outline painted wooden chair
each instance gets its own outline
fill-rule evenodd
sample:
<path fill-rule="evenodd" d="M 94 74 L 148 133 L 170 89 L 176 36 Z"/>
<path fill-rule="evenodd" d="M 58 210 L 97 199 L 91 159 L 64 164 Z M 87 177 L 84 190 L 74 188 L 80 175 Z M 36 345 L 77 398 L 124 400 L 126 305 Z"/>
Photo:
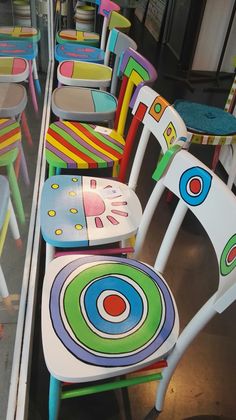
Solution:
<path fill-rule="evenodd" d="M 116 94 L 117 78 L 117 74 L 120 58 L 124 51 L 130 47 L 135 50 L 137 50 L 137 44 L 128 35 L 121 32 L 114 27 L 110 32 L 106 46 L 104 64 L 88 63 L 80 61 L 68 60 L 59 63 L 57 70 L 57 78 L 60 85 L 73 86 L 88 87 L 106 89 L 110 87 L 109 91 L 113 94 Z M 111 54 L 113 57 L 113 63 L 112 67 L 109 66 L 111 57 Z"/>
<path fill-rule="evenodd" d="M 38 75 L 32 70 L 36 67 L 35 60 L 37 56 L 38 50 L 37 43 L 31 42 L 32 41 L 4 40 L 0 39 L 0 57 L 11 58 L 22 58 L 28 61 L 29 65 L 29 85 L 31 96 L 32 101 L 35 112 L 38 112 L 38 106 L 37 99 L 35 91 L 34 82 L 34 78 L 35 78 L 36 87 L 39 86 Z M 9 61 L 9 64 L 5 63 L 4 67 L 8 73 L 4 75 L 6 77 L 9 72 L 9 77 L 13 78 L 11 73 L 15 68 L 16 64 Z M 4 80 L 9 82 L 10 80 Z M 35 75 L 33 79 L 33 74 Z"/>
<path fill-rule="evenodd" d="M 6 170 L 8 178 L 12 196 L 13 202 L 15 208 L 20 222 L 23 223 L 25 222 L 25 216 L 21 196 L 13 164 L 14 164 L 19 152 L 19 143 L 21 140 L 21 132 L 19 123 L 13 119 L 5 118 L 1 118 L 0 121 L 0 167 L 4 167 Z"/>
<path fill-rule="evenodd" d="M 185 122 L 188 129 L 188 136 L 191 143 L 216 146 L 212 164 L 212 168 L 214 171 L 219 159 L 219 154 L 221 146 L 228 145 L 232 145 L 236 143 L 236 118 L 232 114 L 235 106 L 236 98 L 236 75 L 235 77 L 224 110 L 219 108 L 184 100 L 179 100 L 175 101 L 174 106 Z M 236 170 L 229 174 L 227 185 L 228 185 L 231 190 L 236 173 Z M 236 167 L 233 162 L 232 170 Z"/>
<path fill-rule="evenodd" d="M 0 208 L 0 257 L 1 257 L 8 229 L 8 224 L 10 226 L 14 240 L 15 239 L 17 247 L 21 247 L 21 242 L 20 235 L 15 215 L 14 210 L 11 203 L 9 185 L 7 180 L 4 176 L 0 175 L 0 195 L 1 199 Z M 4 303 L 8 306 L 10 305 L 10 296 L 4 274 L 0 263 L 0 295 L 2 298 Z"/>
<path fill-rule="evenodd" d="M 130 131 L 127 137 L 131 143 L 136 139 L 135 132 L 132 127 L 142 128 L 142 133 L 139 141 L 138 152 L 136 153 L 131 173 L 132 189 L 123 183 L 110 179 L 72 175 L 58 175 L 50 177 L 45 183 L 42 191 L 40 209 L 40 219 L 42 235 L 47 245 L 47 260 L 51 260 L 55 254 L 54 246 L 62 250 L 68 248 L 81 248 L 86 249 L 106 244 L 112 244 L 130 237 L 135 234 L 139 226 L 142 213 L 140 202 L 133 191 L 138 179 L 143 158 L 148 142 L 150 134 L 153 133 L 157 141 L 157 151 L 160 145 L 164 154 L 170 147 L 179 145 L 184 146 L 184 140 L 178 140 L 186 137 L 186 128 L 182 120 L 166 100 L 149 87 L 143 86 L 140 90 L 133 109 L 133 118 Z M 108 250 L 103 248 L 101 252 L 116 253 L 113 247 Z M 119 247 L 117 253 L 122 251 Z"/>
<path fill-rule="evenodd" d="M 59 64 L 57 72 L 59 83 L 68 84 L 72 86 L 61 86 L 55 89 L 52 95 L 52 110 L 59 118 L 80 121 L 97 121 L 95 122 L 113 121 L 117 106 L 117 100 L 115 96 L 118 77 L 118 66 L 120 58 L 126 49 L 130 48 L 137 49 L 136 43 L 129 37 L 116 29 L 112 29 L 108 39 L 105 56 L 105 65 L 72 61 L 66 61 Z M 111 53 L 115 56 L 113 71 L 108 65 Z M 106 88 L 111 85 L 111 94 L 97 89 L 98 88 L 102 89 Z"/>
<path fill-rule="evenodd" d="M 69 43 L 57 44 L 55 48 L 55 56 L 56 60 L 60 62 L 66 60 L 71 60 L 88 62 L 92 62 L 100 64 L 104 64 L 105 54 L 105 43 L 106 39 L 107 29 L 111 30 L 114 28 L 127 32 L 131 26 L 131 22 L 125 17 L 115 11 L 113 11 L 106 14 L 105 25 L 103 25 L 102 34 L 101 44 L 100 49 L 92 46 L 85 46 L 78 44 Z M 109 2 L 110 5 L 114 2 Z"/>
<path fill-rule="evenodd" d="M 187 151 L 178 150 L 166 162 L 164 170 L 158 165 L 153 178 L 158 180 L 148 205 L 158 204 L 160 193 L 166 187 L 178 196 L 179 201 L 160 248 L 153 268 L 140 260 L 105 256 L 65 256 L 54 259 L 47 267 L 43 284 L 42 299 L 42 336 L 44 356 L 50 375 L 49 408 L 49 420 L 57 420 L 59 410 L 60 400 L 125 387 L 138 383 L 160 380 L 155 405 L 156 414 L 162 410 L 167 387 L 178 362 L 194 339 L 214 316 L 222 312 L 236 300 L 235 248 L 236 240 L 236 223 L 235 219 L 236 205 L 235 197 L 216 175 Z M 174 241 L 182 220 L 188 209 L 193 212 L 208 234 L 214 248 L 219 266 L 219 284 L 215 293 L 211 296 L 179 334 L 179 322 L 178 311 L 172 294 L 162 274 L 169 257 Z M 164 359 L 166 366 L 161 373 L 153 373 L 145 374 L 142 369 L 151 369 Z M 134 377 L 119 378 L 131 372 L 138 372 Z M 64 386 L 64 382 L 73 384 L 72 388 Z M 220 217 L 226 212 L 226 217 Z M 74 384 L 79 383 L 79 388 Z"/>
<path fill-rule="evenodd" d="M 97 0 L 96 3 L 98 6 L 98 13 L 103 19 L 102 31 L 101 42 L 100 41 L 100 36 L 98 33 L 81 31 L 77 30 L 69 29 L 64 29 L 57 32 L 56 37 L 56 41 L 60 44 L 68 43 L 72 43 L 78 45 L 78 44 L 86 46 L 91 46 L 98 47 L 100 42 L 100 48 L 104 50 L 105 47 L 107 30 L 109 23 L 110 15 L 112 11 L 120 12 L 120 8 L 119 5 L 112 1 L 108 0 Z"/>
<path fill-rule="evenodd" d="M 4 27 L 3 25 L 1 28 L 0 26 L 0 40 L 17 40 L 15 41 L 21 40 L 28 41 L 33 43 L 37 43 L 39 42 L 41 37 L 40 30 L 36 28 L 32 27 L 9 26 Z M 38 93 L 41 94 L 41 88 L 38 76 L 36 58 L 35 56 L 32 60 L 32 69 L 34 76 L 34 80 L 36 88 Z"/>
<path fill-rule="evenodd" d="M 114 129 L 109 129 L 105 127 L 73 121 L 59 121 L 50 125 L 46 136 L 45 153 L 47 161 L 49 165 L 49 176 L 54 175 L 56 171 L 65 168 L 79 169 L 98 168 L 111 168 L 113 172 L 113 176 L 116 176 L 121 162 L 123 158 L 128 138 L 124 139 L 124 131 L 129 108 L 133 106 L 137 93 L 136 87 L 141 87 L 143 83 L 151 83 L 156 79 L 157 75 L 155 68 L 151 64 L 151 63 L 138 53 L 130 48 L 124 54 L 119 71 L 123 74 L 122 84 L 118 100 Z M 136 133 L 136 129 L 133 124 L 132 128 Z"/>

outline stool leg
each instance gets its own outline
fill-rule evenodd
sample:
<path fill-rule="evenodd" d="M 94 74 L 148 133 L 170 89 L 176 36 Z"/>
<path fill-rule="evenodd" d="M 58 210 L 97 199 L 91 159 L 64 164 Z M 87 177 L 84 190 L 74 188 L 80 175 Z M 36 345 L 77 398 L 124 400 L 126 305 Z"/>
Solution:
<path fill-rule="evenodd" d="M 27 165 L 23 148 L 21 141 L 19 146 L 20 150 L 20 158 L 21 156 L 20 163 L 21 163 L 20 166 L 24 180 L 24 181 L 26 185 L 30 185 L 30 181 L 28 171 Z"/>
<path fill-rule="evenodd" d="M 1 264 L 0 267 L 0 295 L 1 295 L 3 299 L 8 297 L 9 295 L 9 293 L 6 282 L 3 271 L 2 272 Z"/>
<path fill-rule="evenodd" d="M 50 376 L 49 398 L 49 420 L 57 420 L 59 412 L 60 401 L 61 387 L 61 382 L 55 378 L 51 375 Z"/>
<path fill-rule="evenodd" d="M 38 105 L 35 90 L 33 78 L 33 73 L 32 75 L 33 70 L 32 67 L 32 63 L 33 62 L 29 61 L 29 84 L 31 95 L 32 100 L 34 109 L 37 114 L 38 112 Z"/>
<path fill-rule="evenodd" d="M 19 219 L 22 224 L 25 223 L 25 216 L 24 212 L 23 205 L 17 180 L 14 169 L 13 164 L 11 164 L 7 166 L 7 171 L 9 182 L 10 187 L 15 208 L 16 208 Z"/>
<path fill-rule="evenodd" d="M 33 60 L 33 66 L 34 80 L 36 88 L 38 94 L 40 95 L 42 94 L 41 89 L 41 88 L 38 76 L 37 65 L 35 57 Z"/>
<path fill-rule="evenodd" d="M 215 149 L 212 162 L 212 170 L 215 171 L 217 164 L 219 160 L 219 156 L 221 148 L 220 144 L 219 146 L 218 144 L 215 148 Z"/>
<path fill-rule="evenodd" d="M 27 120 L 25 112 L 22 112 L 21 117 L 22 124 L 23 130 L 24 132 L 29 145 L 32 146 L 33 146 L 33 143 L 31 135 L 27 121 Z"/>
<path fill-rule="evenodd" d="M 10 217 L 9 224 L 12 234 L 13 237 L 16 242 L 17 249 L 22 247 L 22 240 L 21 240 L 18 226 L 14 210 L 12 204 L 11 200 L 10 198 L 9 203 Z"/>

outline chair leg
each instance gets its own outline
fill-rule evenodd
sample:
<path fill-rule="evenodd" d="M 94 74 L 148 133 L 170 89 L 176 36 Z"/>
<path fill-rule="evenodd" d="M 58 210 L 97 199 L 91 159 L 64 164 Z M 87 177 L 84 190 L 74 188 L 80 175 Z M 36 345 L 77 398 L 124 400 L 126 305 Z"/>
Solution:
<path fill-rule="evenodd" d="M 23 130 L 24 132 L 29 145 L 32 146 L 33 146 L 33 143 L 31 135 L 27 121 L 27 120 L 25 112 L 22 112 L 21 117 L 22 124 Z"/>
<path fill-rule="evenodd" d="M 14 210 L 12 204 L 11 199 L 9 202 L 10 217 L 9 224 L 12 234 L 13 237 L 16 243 L 17 248 L 21 248 L 22 246 L 22 241 L 20 237 L 20 234 L 16 218 Z"/>
<path fill-rule="evenodd" d="M 57 420 L 59 412 L 60 403 L 61 387 L 61 382 L 55 378 L 51 375 L 50 376 L 49 398 L 49 420 Z"/>
<path fill-rule="evenodd" d="M 221 148 L 220 144 L 219 146 L 218 144 L 215 148 L 213 156 L 212 165 L 212 170 L 215 171 L 217 164 L 219 160 L 219 156 Z"/>
<path fill-rule="evenodd" d="M 33 70 L 32 67 L 32 63 L 33 62 L 29 61 L 29 84 L 31 95 L 33 106 L 36 113 L 38 113 L 38 105 L 35 90 L 33 78 L 33 73 L 32 75 Z"/>
<path fill-rule="evenodd" d="M 1 265 L 0 266 L 0 294 L 3 299 L 7 298 L 9 296 L 9 292 L 7 286 L 4 274 L 2 270 Z"/>
<path fill-rule="evenodd" d="M 38 94 L 40 95 L 42 94 L 40 82 L 38 76 L 37 65 L 35 57 L 33 60 L 33 68 L 34 80 L 36 88 Z"/>
<path fill-rule="evenodd" d="M 14 169 L 13 164 L 11 164 L 7 166 L 7 171 L 9 182 L 10 187 L 12 194 L 13 202 L 16 209 L 21 224 L 25 223 L 25 217 L 23 205 L 17 180 Z"/>
<path fill-rule="evenodd" d="M 232 189 L 236 175 L 236 152 L 235 145 L 233 145 L 233 149 L 232 160 L 231 165 L 229 169 L 229 173 L 228 177 L 227 186 L 230 188 L 228 189 Z"/>

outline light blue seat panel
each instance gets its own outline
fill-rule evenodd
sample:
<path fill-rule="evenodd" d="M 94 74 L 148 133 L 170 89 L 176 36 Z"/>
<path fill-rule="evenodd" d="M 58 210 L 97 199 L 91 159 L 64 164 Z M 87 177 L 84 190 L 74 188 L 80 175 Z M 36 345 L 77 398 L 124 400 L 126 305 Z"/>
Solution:
<path fill-rule="evenodd" d="M 75 45 L 70 43 L 65 43 L 63 44 L 57 44 L 55 48 L 55 57 L 57 61 L 62 62 L 60 61 L 71 59 L 77 61 L 79 60 L 82 61 L 99 63 L 103 64 L 105 55 L 104 51 L 98 48 L 90 46 Z"/>
<path fill-rule="evenodd" d="M 27 60 L 32 60 L 37 56 L 38 52 L 38 48 L 37 43 L 32 42 L 28 41 L 14 41 L 16 40 L 10 41 L 5 41 L 1 40 L 0 43 L 0 57 L 19 57 L 24 58 Z"/>

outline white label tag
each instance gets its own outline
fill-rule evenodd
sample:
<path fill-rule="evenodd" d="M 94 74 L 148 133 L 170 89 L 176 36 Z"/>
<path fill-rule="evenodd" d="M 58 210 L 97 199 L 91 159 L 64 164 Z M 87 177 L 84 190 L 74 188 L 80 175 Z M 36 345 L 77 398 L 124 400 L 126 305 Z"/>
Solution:
<path fill-rule="evenodd" d="M 102 133 L 100 134 L 110 135 L 112 131 L 113 130 L 106 127 L 98 126 L 96 126 L 94 130 L 97 132 Z"/>
<path fill-rule="evenodd" d="M 106 188 L 101 191 L 101 196 L 102 194 L 103 198 L 112 198 L 117 197 L 122 195 L 122 191 L 118 188 Z"/>

